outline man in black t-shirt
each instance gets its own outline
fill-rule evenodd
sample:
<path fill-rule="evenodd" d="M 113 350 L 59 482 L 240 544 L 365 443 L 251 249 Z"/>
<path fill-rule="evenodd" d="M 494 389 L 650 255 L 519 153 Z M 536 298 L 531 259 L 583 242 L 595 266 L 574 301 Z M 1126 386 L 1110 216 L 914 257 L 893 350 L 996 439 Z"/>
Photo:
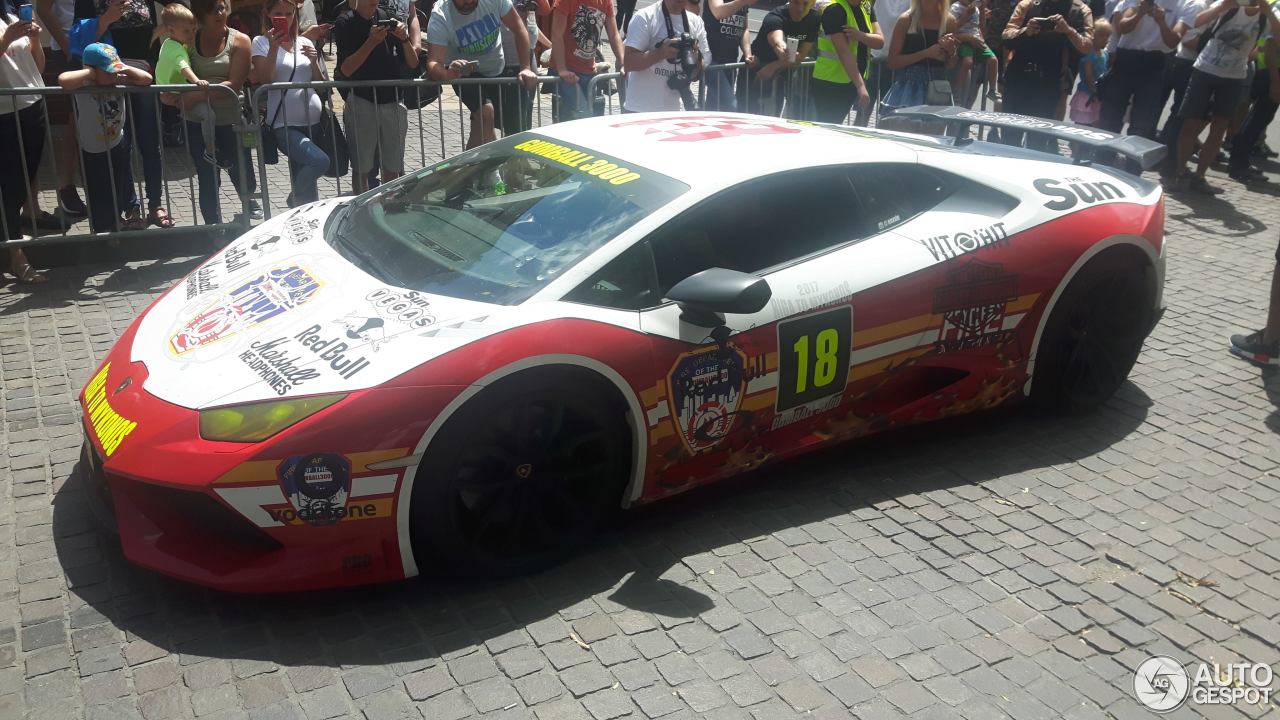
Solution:
<path fill-rule="evenodd" d="M 333 35 L 337 48 L 338 67 L 344 79 L 356 81 L 396 80 L 405 78 L 419 63 L 419 55 L 413 45 L 408 26 L 378 6 L 378 0 L 360 0 L 355 8 L 342 14 L 334 24 Z M 380 166 L 382 183 L 398 177 L 403 173 L 404 142 L 407 131 L 407 109 L 400 101 L 398 88 L 393 87 L 355 87 L 345 96 L 344 123 L 351 152 L 353 186 L 358 193 L 364 190 L 376 159 Z"/>
<path fill-rule="evenodd" d="M 787 5 L 773 9 L 766 15 L 756 36 L 750 46 L 749 68 L 744 81 L 739 83 L 739 105 L 747 112 L 780 116 L 784 92 L 775 92 L 779 71 L 793 67 L 810 55 L 817 40 L 820 29 L 820 16 L 812 7 L 811 0 L 788 0 Z M 789 58 L 788 45 L 796 48 L 793 58 Z"/>
<path fill-rule="evenodd" d="M 747 29 L 748 10 L 758 0 L 707 0 L 703 5 L 702 17 L 704 22 L 713 65 L 739 62 L 739 52 L 744 59 L 750 57 Z M 707 73 L 704 80 L 707 87 L 705 110 L 737 111 L 737 105 L 734 90 L 736 71 L 719 71 Z"/>

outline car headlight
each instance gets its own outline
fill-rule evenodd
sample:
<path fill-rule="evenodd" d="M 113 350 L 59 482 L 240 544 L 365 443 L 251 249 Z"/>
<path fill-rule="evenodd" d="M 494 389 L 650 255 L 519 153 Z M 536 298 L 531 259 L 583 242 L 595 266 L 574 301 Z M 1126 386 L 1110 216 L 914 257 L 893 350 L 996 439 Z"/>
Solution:
<path fill-rule="evenodd" d="M 331 394 L 208 409 L 200 411 L 200 435 L 205 440 L 236 442 L 260 442 L 345 398 L 347 394 Z"/>

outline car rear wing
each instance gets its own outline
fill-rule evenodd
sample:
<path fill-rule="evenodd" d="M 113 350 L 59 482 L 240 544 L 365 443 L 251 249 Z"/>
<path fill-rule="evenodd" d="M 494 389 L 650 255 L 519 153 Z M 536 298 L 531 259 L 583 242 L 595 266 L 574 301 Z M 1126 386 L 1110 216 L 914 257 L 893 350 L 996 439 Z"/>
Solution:
<path fill-rule="evenodd" d="M 929 121 L 943 122 L 953 129 L 958 143 L 966 139 L 970 124 L 1011 130 L 1032 132 L 1076 143 L 1090 150 L 1076 161 L 1087 162 L 1097 153 L 1114 153 L 1135 161 L 1145 170 L 1154 169 L 1164 158 L 1168 149 L 1162 144 L 1139 136 L 1123 135 L 1100 129 L 1066 122 L 1011 113 L 972 110 L 955 106 L 937 106 L 921 105 L 896 110 L 894 116 Z"/>

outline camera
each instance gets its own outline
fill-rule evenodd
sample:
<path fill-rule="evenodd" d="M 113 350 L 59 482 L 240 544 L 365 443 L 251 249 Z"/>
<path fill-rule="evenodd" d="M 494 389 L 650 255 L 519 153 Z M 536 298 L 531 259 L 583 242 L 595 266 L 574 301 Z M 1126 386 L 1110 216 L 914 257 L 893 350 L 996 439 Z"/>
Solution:
<path fill-rule="evenodd" d="M 695 40 L 688 32 L 681 32 L 675 39 L 674 47 L 678 50 L 676 57 L 668 62 L 678 65 L 678 75 L 670 78 L 668 82 L 671 87 L 676 87 L 671 83 L 680 77 L 687 85 L 690 76 L 698 69 L 698 62 L 694 54 Z M 657 47 L 661 47 L 663 43 L 659 42 Z"/>
<path fill-rule="evenodd" d="M 699 67 L 699 62 L 694 52 L 695 40 L 688 32 L 683 32 L 674 37 L 673 47 L 677 50 L 676 56 L 668 62 L 677 66 L 676 73 L 667 78 L 668 87 L 678 92 L 687 110 L 696 109 L 696 102 L 690 89 L 691 78 Z M 657 43 L 656 47 L 662 47 L 665 41 Z"/>

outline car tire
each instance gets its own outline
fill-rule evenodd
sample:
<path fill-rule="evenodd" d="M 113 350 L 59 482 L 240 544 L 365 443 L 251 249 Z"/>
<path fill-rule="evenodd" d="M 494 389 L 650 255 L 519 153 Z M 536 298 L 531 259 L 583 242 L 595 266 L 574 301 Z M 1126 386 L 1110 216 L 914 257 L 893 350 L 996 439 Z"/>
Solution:
<path fill-rule="evenodd" d="M 1135 251 L 1109 251 L 1093 259 L 1075 276 L 1057 301 L 1045 326 L 1037 352 L 1031 393 L 1033 401 L 1040 407 L 1056 412 L 1079 413 L 1095 408 L 1110 398 L 1126 380 L 1153 325 L 1156 287 L 1154 268 Z"/>
<path fill-rule="evenodd" d="M 449 419 L 429 448 L 415 479 L 411 512 L 412 541 L 417 558 L 433 557 L 459 574 L 481 576 L 528 573 L 555 563 L 590 539 L 620 507 L 630 465 L 625 416 L 613 398 L 617 392 L 584 373 L 534 372 L 508 377 L 477 394 Z"/>

